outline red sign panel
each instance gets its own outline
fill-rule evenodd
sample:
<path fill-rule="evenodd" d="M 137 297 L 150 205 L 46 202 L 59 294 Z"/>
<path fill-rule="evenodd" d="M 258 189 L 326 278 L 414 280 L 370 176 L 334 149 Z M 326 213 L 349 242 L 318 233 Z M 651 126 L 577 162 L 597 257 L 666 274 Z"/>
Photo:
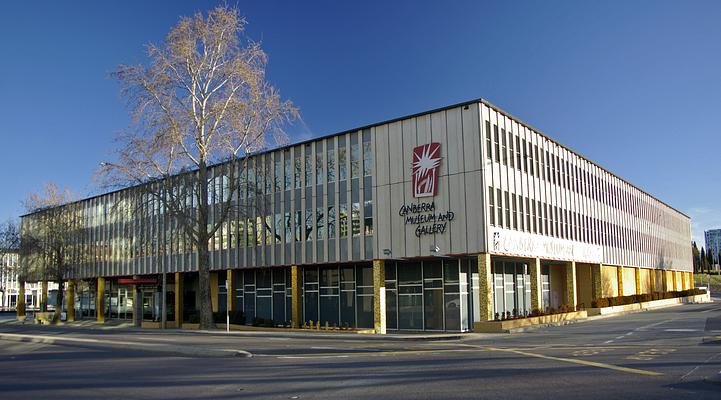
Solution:
<path fill-rule="evenodd" d="M 438 178 L 441 160 L 440 151 L 440 143 L 430 143 L 413 148 L 412 172 L 413 194 L 415 198 L 426 197 L 431 197 L 437 195 Z"/>

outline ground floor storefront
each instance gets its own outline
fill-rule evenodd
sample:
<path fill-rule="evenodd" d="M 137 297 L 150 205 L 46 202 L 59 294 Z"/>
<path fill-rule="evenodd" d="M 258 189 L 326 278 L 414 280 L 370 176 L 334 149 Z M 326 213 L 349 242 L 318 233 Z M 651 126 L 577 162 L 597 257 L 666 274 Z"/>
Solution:
<path fill-rule="evenodd" d="M 472 331 L 476 322 L 521 318 L 541 312 L 566 311 L 589 308 L 593 299 L 665 291 L 684 290 L 693 287 L 692 273 L 687 272 L 501 256 L 484 254 L 459 257 L 442 257 L 413 260 L 379 260 L 363 263 L 232 269 L 212 271 L 210 275 L 211 302 L 215 320 L 225 322 L 227 316 L 235 325 L 328 329 L 366 329 L 381 333 L 397 331 Z M 192 272 L 100 278 L 67 282 L 64 307 L 66 319 L 126 320 L 143 327 L 196 327 L 199 320 L 198 305 L 200 301 L 198 274 Z"/>

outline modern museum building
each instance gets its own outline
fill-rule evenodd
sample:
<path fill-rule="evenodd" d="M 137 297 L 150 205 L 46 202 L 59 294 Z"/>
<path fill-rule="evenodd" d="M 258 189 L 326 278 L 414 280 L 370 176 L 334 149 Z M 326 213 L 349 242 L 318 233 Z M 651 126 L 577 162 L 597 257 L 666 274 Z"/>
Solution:
<path fill-rule="evenodd" d="M 212 307 L 215 313 L 241 312 L 246 324 L 261 322 L 276 325 L 373 329 L 379 333 L 398 331 L 471 331 L 477 322 L 526 316 L 536 310 L 585 308 L 596 298 L 693 288 L 690 221 L 689 217 L 486 101 L 476 100 L 383 122 L 251 155 L 239 179 L 248 183 L 234 200 L 246 211 L 233 213 L 210 241 Z M 194 326 L 197 321 L 198 288 L 197 253 L 174 221 L 167 217 L 160 202 L 147 201 L 141 187 L 132 187 L 68 204 L 81 218 L 75 244 L 87 255 L 67 273 L 68 318 L 125 319 L 146 327 L 158 327 L 163 307 L 169 327 Z M 224 197 L 222 183 L 233 163 L 214 165 L 209 184 L 211 206 Z M 22 216 L 22 231 L 30 232 L 43 211 Z"/>

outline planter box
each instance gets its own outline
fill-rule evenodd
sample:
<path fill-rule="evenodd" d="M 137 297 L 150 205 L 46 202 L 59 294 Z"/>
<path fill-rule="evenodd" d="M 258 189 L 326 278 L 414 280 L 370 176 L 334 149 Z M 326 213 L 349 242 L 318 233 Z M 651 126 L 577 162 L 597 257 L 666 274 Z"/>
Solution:
<path fill-rule="evenodd" d="M 587 318 L 587 311 L 580 311 L 533 317 L 523 318 L 511 320 L 496 321 L 478 322 L 474 323 L 474 332 L 487 333 L 508 333 L 516 329 L 534 326 L 553 324 L 562 324 L 568 322 Z"/>
<path fill-rule="evenodd" d="M 687 303 L 701 303 L 710 302 L 710 294 L 707 292 L 706 294 L 693 296 L 658 300 L 646 302 L 599 308 L 588 308 L 588 316 L 607 315 L 620 313 L 640 311 L 677 305 Z"/>

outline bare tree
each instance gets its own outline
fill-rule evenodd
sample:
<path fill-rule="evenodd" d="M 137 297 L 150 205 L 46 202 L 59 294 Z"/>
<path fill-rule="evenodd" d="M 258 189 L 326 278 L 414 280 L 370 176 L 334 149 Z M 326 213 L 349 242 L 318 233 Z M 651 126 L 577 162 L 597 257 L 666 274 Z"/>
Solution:
<path fill-rule="evenodd" d="M 20 246 L 22 257 L 21 272 L 22 280 L 41 281 L 54 281 L 60 286 L 56 297 L 54 321 L 58 320 L 61 312 L 64 293 L 64 284 L 70 276 L 73 268 L 83 262 L 83 255 L 78 237 L 81 226 L 81 214 L 77 204 L 73 203 L 74 197 L 69 190 L 60 188 L 55 183 L 49 183 L 44 186 L 42 193 L 31 193 L 24 202 L 25 209 L 31 214 L 24 219 L 20 234 Z"/>
<path fill-rule="evenodd" d="M 291 102 L 282 100 L 277 90 L 265 80 L 267 58 L 259 43 L 249 40 L 245 34 L 246 22 L 236 9 L 220 6 L 205 14 L 197 13 L 192 18 L 184 17 L 170 30 L 162 46 L 148 45 L 148 65 L 120 65 L 113 74 L 122 84 L 122 93 L 131 108 L 134 124 L 130 130 L 118 136 L 117 161 L 102 164 L 100 172 L 106 187 L 124 187 L 135 185 L 144 192 L 143 198 L 160 203 L 166 220 L 183 232 L 198 253 L 200 326 L 203 330 L 213 326 L 209 273 L 210 255 L 208 247 L 211 238 L 231 216 L 240 218 L 246 213 L 234 199 L 243 184 L 240 178 L 252 154 L 287 140 L 282 128 L 299 114 Z M 219 185 L 223 188 L 208 192 Z"/>

